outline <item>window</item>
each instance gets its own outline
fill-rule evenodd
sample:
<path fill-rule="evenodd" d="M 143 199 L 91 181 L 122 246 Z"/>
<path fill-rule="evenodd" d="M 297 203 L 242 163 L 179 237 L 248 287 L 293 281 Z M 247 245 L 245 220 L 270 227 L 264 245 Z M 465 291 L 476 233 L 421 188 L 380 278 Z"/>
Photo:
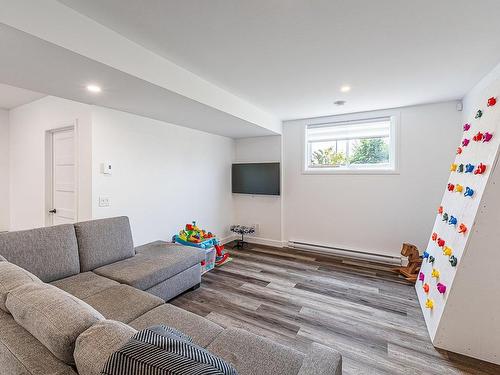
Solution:
<path fill-rule="evenodd" d="M 396 172 L 395 121 L 395 116 L 361 119 L 338 122 L 307 125 L 305 131 L 306 154 L 305 159 L 305 172 L 319 173 L 352 172 Z"/>

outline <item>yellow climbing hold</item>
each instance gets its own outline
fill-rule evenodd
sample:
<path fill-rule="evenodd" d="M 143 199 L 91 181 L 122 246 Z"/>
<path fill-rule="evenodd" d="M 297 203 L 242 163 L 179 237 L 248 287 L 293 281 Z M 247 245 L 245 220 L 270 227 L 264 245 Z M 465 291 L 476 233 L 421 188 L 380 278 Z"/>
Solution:
<path fill-rule="evenodd" d="M 450 171 L 455 172 L 457 169 L 458 165 L 456 163 L 452 163 L 450 167 Z"/>
<path fill-rule="evenodd" d="M 434 305 L 434 301 L 432 299 L 428 298 L 427 297 L 425 305 L 427 309 L 433 309 Z"/>
<path fill-rule="evenodd" d="M 463 190 L 463 186 L 459 184 L 458 183 L 455 187 L 455 191 L 458 192 L 462 192 Z"/>
<path fill-rule="evenodd" d="M 446 245 L 443 249 L 443 254 L 447 256 L 451 256 L 453 252 L 451 248 L 447 246 Z"/>
<path fill-rule="evenodd" d="M 434 268 L 432 270 L 431 276 L 437 279 L 438 277 L 439 279 L 440 274 L 439 270 Z"/>

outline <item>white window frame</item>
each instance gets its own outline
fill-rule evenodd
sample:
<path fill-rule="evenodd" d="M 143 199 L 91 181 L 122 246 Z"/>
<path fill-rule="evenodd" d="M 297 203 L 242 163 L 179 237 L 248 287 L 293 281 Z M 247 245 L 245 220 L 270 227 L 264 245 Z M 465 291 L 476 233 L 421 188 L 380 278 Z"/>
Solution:
<path fill-rule="evenodd" d="M 374 112 L 354 114 L 342 115 L 319 119 L 307 122 L 303 127 L 302 138 L 302 174 L 325 175 L 360 174 L 369 175 L 399 174 L 399 147 L 400 149 L 399 141 L 400 113 L 396 111 L 378 111 Z M 308 150 L 307 129 L 309 125 L 345 125 L 351 123 L 358 123 L 364 121 L 370 122 L 382 118 L 390 118 L 390 138 L 389 153 L 390 161 L 388 167 L 373 167 L 351 165 L 348 167 L 321 167 L 313 168 L 309 167 L 309 157 Z"/>

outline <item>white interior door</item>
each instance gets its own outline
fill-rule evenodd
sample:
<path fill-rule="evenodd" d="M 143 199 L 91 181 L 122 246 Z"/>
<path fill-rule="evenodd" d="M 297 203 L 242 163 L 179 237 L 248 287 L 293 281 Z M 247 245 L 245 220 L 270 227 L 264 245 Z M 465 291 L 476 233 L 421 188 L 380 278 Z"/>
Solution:
<path fill-rule="evenodd" d="M 74 128 L 52 132 L 52 139 L 52 206 L 49 210 L 52 225 L 55 225 L 75 222 L 77 218 L 77 200 L 76 177 L 77 168 L 76 167 L 76 158 L 75 133 Z"/>

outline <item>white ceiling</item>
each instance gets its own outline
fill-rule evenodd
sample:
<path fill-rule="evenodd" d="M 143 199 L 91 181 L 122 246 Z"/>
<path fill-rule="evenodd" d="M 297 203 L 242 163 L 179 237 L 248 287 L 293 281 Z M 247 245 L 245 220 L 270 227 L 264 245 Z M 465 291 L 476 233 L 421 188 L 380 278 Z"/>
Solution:
<path fill-rule="evenodd" d="M 425 0 L 411 1 L 389 0 L 211 0 L 59 0 L 65 4 L 158 54 L 278 116 L 281 120 L 393 107 L 460 98 L 500 61 L 500 0 Z M 344 83 L 352 86 L 351 93 L 343 94 L 338 90 Z M 333 102 L 340 99 L 348 100 L 344 107 L 334 107 Z"/>
<path fill-rule="evenodd" d="M 0 83 L 0 108 L 8 110 L 16 107 L 33 101 L 41 98 L 45 96 L 45 94 L 43 94 L 20 88 L 3 84 Z"/>

